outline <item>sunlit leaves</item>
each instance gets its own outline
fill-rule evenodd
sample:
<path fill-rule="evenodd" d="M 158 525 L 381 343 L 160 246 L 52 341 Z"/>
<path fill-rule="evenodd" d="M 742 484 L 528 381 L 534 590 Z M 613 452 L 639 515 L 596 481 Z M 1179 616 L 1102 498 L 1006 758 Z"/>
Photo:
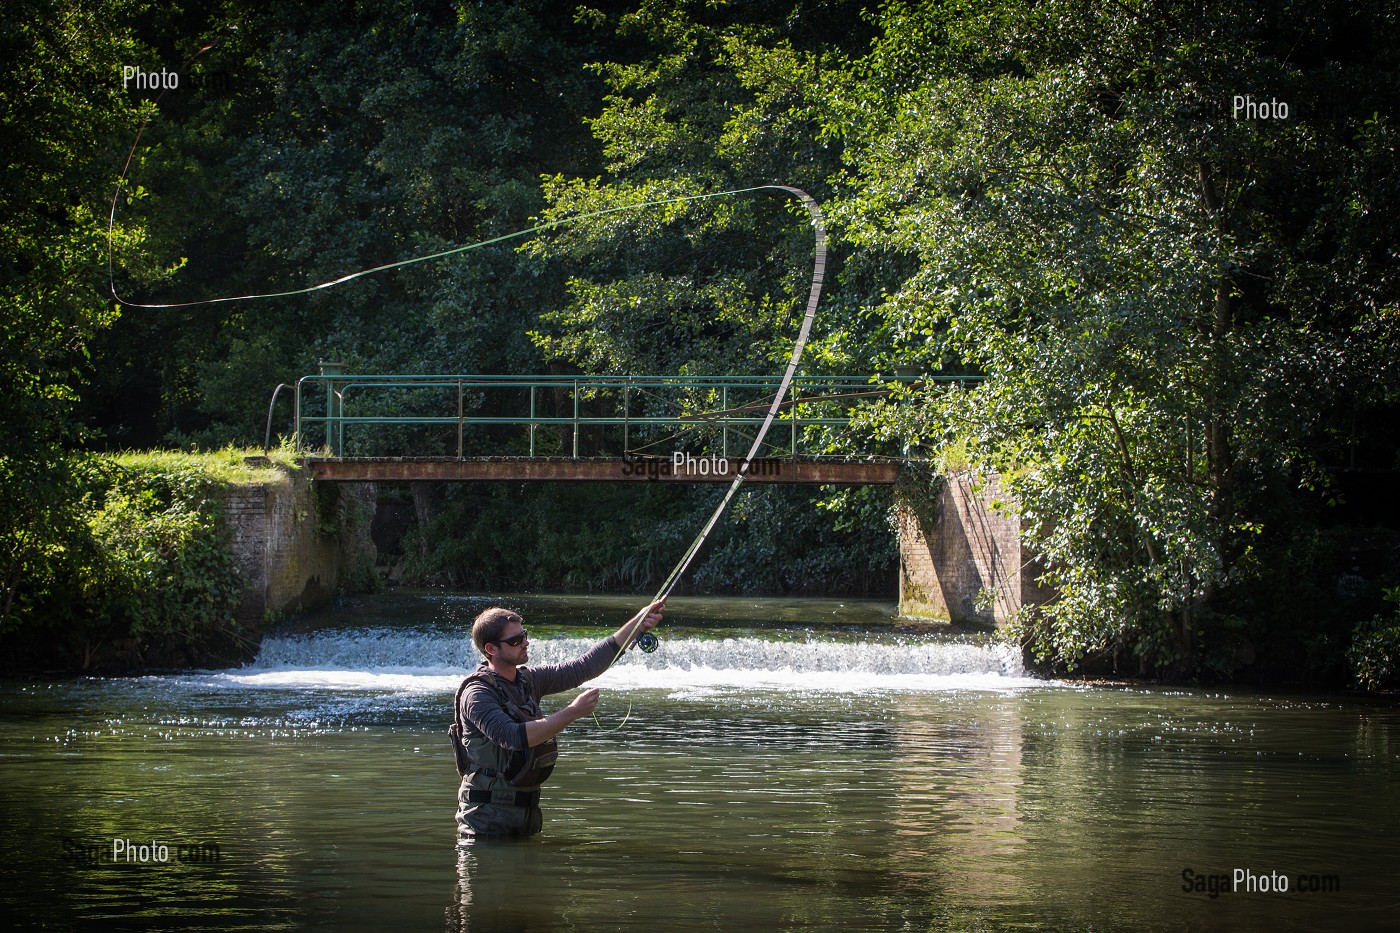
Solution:
<path fill-rule="evenodd" d="M 143 53 L 130 31 L 117 26 L 120 4 L 82 1 L 7 3 L 0 19 L 7 68 L 0 113 L 5 128 L 0 140 L 7 180 L 0 193 L 0 434 L 5 438 L 0 457 L 0 631 L 26 621 L 56 602 L 72 602 L 63 582 L 88 545 L 77 502 L 86 459 L 68 449 L 86 434 L 72 409 L 89 370 L 89 349 L 96 336 L 117 318 L 105 289 L 108 204 L 123 153 L 121 140 L 130 138 L 150 108 L 121 90 L 120 67 Z M 168 275 L 170 260 L 139 253 L 147 233 L 138 222 L 115 225 L 116 273 L 150 283 Z M 139 198 L 144 192 L 132 187 L 119 194 L 123 205 Z"/>
<path fill-rule="evenodd" d="M 1375 294 L 1395 295 L 1393 257 L 1369 268 L 1351 228 L 1332 226 L 1340 204 L 1354 224 L 1360 202 L 1389 197 L 1391 186 L 1369 178 L 1363 194 L 1328 201 L 1374 165 L 1377 124 L 1356 133 L 1331 65 L 1289 55 L 1299 41 L 1335 42 L 1326 3 L 1300 5 L 1277 17 L 1228 5 L 1132 7 L 1065 2 L 887 9 L 878 20 L 886 32 L 870 54 L 832 82 L 827 132 L 845 143 L 851 173 L 832 215 L 859 247 L 916 256 L 917 269 L 887 289 L 882 307 L 896 358 L 969 364 L 989 379 L 971 392 L 935 393 L 887 412 L 885 430 L 937 450 L 966 444 L 978 463 L 1004 471 L 1058 598 L 1024 621 L 1037 652 L 1068 665 L 1094 653 L 1134 652 L 1149 668 L 1185 670 L 1216 666 L 1231 618 L 1217 611 L 1222 591 L 1250 585 L 1231 569 L 1246 548 L 1294 520 L 1276 504 L 1296 478 L 1318 473 L 1319 439 L 1329 431 L 1327 412 L 1346 402 L 1348 381 L 1385 371 L 1352 336 L 1348 319 L 1376 333 Z M 1308 103 L 1287 123 L 1231 120 L 1231 95 L 1265 92 Z M 1340 248 L 1348 260 L 1323 270 L 1317 258 Z"/>

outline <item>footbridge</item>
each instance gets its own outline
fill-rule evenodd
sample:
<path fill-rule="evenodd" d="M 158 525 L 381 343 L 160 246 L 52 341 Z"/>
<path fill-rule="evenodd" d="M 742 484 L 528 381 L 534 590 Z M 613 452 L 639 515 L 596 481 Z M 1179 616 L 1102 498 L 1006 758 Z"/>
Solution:
<path fill-rule="evenodd" d="M 337 364 L 323 364 L 321 373 L 300 378 L 294 389 L 295 435 L 315 479 L 329 481 L 562 481 L 724 483 L 734 479 L 780 385 L 778 376 L 374 375 L 350 373 Z M 905 459 L 903 451 L 871 449 L 852 453 L 848 427 L 861 408 L 890 394 L 889 386 L 871 377 L 797 377 L 746 476 L 751 483 L 888 485 L 896 482 Z"/>
<path fill-rule="evenodd" d="M 401 375 L 357 374 L 338 364 L 323 364 L 322 372 L 279 387 L 269 408 L 268 439 L 280 391 L 293 396 L 295 441 L 308 468 L 292 489 L 250 490 L 229 510 L 245 529 L 234 536 L 249 543 L 249 579 L 272 580 L 292 574 L 291 590 L 336 580 L 339 551 L 292 518 L 312 509 L 312 482 L 375 484 L 419 481 L 728 483 L 737 475 L 781 383 L 777 376 Z M 900 613 L 983 624 L 1005 624 L 1021 605 L 1045 599 L 1026 570 L 1034 560 L 1019 543 L 1019 519 L 989 507 L 1002 494 L 996 477 L 953 474 L 922 508 L 900 507 Z M 907 451 L 857 447 L 849 427 L 866 405 L 889 396 L 896 384 L 875 377 L 796 377 L 746 476 L 749 483 L 893 485 L 908 462 Z M 298 534 L 306 539 L 302 551 L 325 551 L 325 571 L 284 555 Z"/>

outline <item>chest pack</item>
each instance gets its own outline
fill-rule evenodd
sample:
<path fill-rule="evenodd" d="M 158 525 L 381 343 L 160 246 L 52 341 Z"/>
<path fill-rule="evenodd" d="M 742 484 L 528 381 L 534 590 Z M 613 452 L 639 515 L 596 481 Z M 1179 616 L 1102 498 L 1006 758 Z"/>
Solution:
<path fill-rule="evenodd" d="M 541 717 L 538 701 L 534 695 L 528 670 L 520 669 L 517 673 L 517 681 L 513 686 L 492 671 L 480 670 L 467 677 L 458 689 L 454 701 L 454 721 L 448 731 L 459 777 L 483 770 L 488 778 L 500 778 L 511 786 L 530 787 L 543 783 L 552 774 L 558 753 L 557 740 L 552 737 L 539 745 L 519 750 L 506 749 L 464 721 L 462 710 L 463 693 L 474 684 L 480 684 L 490 690 L 510 718 L 518 723 L 526 723 Z"/>

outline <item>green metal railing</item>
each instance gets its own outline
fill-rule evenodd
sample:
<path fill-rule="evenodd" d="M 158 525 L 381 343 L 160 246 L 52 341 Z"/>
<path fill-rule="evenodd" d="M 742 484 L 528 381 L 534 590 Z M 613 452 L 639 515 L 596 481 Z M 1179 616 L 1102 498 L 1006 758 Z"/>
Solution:
<path fill-rule="evenodd" d="M 504 443 L 497 441 L 481 454 L 582 457 L 584 447 L 613 447 L 613 454 L 641 454 L 675 434 L 722 457 L 745 453 L 781 382 L 778 376 L 630 376 L 363 375 L 347 373 L 339 364 L 323 364 L 322 374 L 303 376 L 295 385 L 295 433 L 298 449 L 305 450 L 322 437 L 332 457 L 346 456 L 347 437 L 354 441 L 355 455 L 450 456 L 478 455 L 481 431 L 504 429 L 516 433 Z M 887 389 L 867 378 L 796 377 L 770 436 L 774 450 L 788 457 L 800 456 L 806 428 L 846 426 L 853 408 L 887 394 Z M 398 431 L 398 437 L 376 445 L 370 436 L 377 429 Z"/>

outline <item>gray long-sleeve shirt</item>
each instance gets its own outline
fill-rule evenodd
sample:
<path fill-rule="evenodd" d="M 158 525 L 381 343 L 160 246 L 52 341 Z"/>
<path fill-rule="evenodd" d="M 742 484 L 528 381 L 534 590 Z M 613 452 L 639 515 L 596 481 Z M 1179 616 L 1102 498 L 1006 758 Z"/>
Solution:
<path fill-rule="evenodd" d="M 561 664 L 522 668 L 529 671 L 532 696 L 526 694 L 521 676 L 511 683 L 498 676 L 494 678 L 517 703 L 524 704 L 529 698 L 537 702 L 542 697 L 574 688 L 606 671 L 618 653 L 618 644 L 609 635 L 578 658 Z M 474 682 L 462 693 L 461 710 L 464 722 L 502 747 L 520 751 L 528 747 L 526 727 L 507 713 L 496 694 L 484 683 Z M 486 661 L 482 661 L 477 670 L 489 669 Z"/>

